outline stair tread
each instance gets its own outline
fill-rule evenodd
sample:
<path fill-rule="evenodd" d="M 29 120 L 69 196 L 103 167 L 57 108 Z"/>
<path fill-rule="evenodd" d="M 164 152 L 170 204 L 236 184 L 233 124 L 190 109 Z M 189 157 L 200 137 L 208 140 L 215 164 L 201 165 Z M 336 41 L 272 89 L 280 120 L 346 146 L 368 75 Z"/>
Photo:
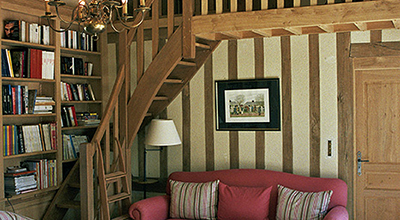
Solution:
<path fill-rule="evenodd" d="M 211 49 L 211 46 L 209 45 L 197 42 L 195 45 L 197 47 L 203 48 L 206 49 Z"/>
<path fill-rule="evenodd" d="M 72 209 L 80 209 L 80 201 L 64 201 L 60 204 L 55 205 L 59 208 Z"/>
<path fill-rule="evenodd" d="M 72 188 L 75 188 L 80 189 L 80 183 L 68 183 L 68 186 Z"/>
<path fill-rule="evenodd" d="M 180 66 L 181 65 L 190 66 L 196 66 L 196 63 L 191 61 L 188 61 L 183 60 L 179 61 Z"/>
<path fill-rule="evenodd" d="M 112 203 L 126 199 L 130 198 L 130 194 L 126 192 L 123 192 L 121 193 L 109 196 L 108 198 L 108 202 L 111 203 Z"/>
<path fill-rule="evenodd" d="M 117 171 L 117 172 L 106 174 L 105 177 L 106 181 L 111 181 L 119 178 L 126 177 L 126 173 L 122 171 Z"/>
<path fill-rule="evenodd" d="M 125 214 L 127 215 L 124 215 L 112 218 L 112 220 L 123 220 L 130 219 L 130 218 L 129 214 Z"/>
<path fill-rule="evenodd" d="M 170 99 L 166 96 L 156 96 L 154 99 L 154 100 L 159 101 L 167 101 Z"/>

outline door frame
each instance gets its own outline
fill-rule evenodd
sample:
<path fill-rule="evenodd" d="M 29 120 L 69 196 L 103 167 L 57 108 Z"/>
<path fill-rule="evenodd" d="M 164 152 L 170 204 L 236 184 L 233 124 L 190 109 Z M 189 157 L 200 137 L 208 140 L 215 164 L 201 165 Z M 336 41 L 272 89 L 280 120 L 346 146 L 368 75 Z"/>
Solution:
<path fill-rule="evenodd" d="M 345 181 L 348 186 L 348 200 L 347 209 L 349 213 L 349 219 L 355 219 L 355 187 L 356 169 L 355 128 L 355 112 L 354 108 L 355 102 L 355 68 L 368 68 L 369 63 L 364 61 L 368 59 L 375 59 L 377 62 L 382 61 L 382 67 L 400 67 L 399 62 L 391 62 L 387 65 L 387 60 L 396 57 L 400 57 L 400 42 L 357 43 L 352 45 L 350 42 L 350 34 L 342 33 L 337 35 L 337 39 L 338 85 L 338 133 L 339 137 L 338 144 L 338 172 L 339 178 Z"/>

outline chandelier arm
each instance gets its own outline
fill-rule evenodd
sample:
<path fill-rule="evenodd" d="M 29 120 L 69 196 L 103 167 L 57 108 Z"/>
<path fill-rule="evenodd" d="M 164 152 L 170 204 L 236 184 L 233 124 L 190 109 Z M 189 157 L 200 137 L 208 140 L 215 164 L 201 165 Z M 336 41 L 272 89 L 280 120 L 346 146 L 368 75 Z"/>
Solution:
<path fill-rule="evenodd" d="M 50 17 L 47 17 L 48 23 L 49 23 L 49 27 L 54 31 L 59 33 L 66 32 L 64 31 L 69 30 L 73 23 L 74 22 L 70 22 L 67 27 L 59 30 L 53 27 L 50 20 Z"/>
<path fill-rule="evenodd" d="M 69 21 L 64 20 L 61 16 L 59 12 L 58 7 L 56 4 L 55 7 L 57 16 L 60 20 L 61 21 L 64 23 L 69 24 L 69 26 L 75 21 L 76 17 L 77 16 L 76 11 L 78 7 L 78 6 L 74 8 L 74 10 L 72 12 L 71 16 L 71 20 Z"/>
<path fill-rule="evenodd" d="M 136 24 L 131 26 L 126 24 L 121 17 L 121 16 L 118 10 L 117 11 L 117 17 L 118 19 L 124 27 L 128 28 L 128 29 L 132 28 L 136 28 L 142 24 L 144 20 L 145 16 L 145 14 L 146 10 L 140 10 L 142 14 L 140 21 Z"/>
<path fill-rule="evenodd" d="M 123 28 L 122 30 L 118 30 L 114 25 L 113 21 L 112 20 L 113 15 L 113 11 L 111 8 L 110 12 L 109 21 L 110 25 L 115 32 L 119 33 L 123 31 Z M 118 15 L 118 20 L 120 20 L 118 10 L 116 10 Z"/>

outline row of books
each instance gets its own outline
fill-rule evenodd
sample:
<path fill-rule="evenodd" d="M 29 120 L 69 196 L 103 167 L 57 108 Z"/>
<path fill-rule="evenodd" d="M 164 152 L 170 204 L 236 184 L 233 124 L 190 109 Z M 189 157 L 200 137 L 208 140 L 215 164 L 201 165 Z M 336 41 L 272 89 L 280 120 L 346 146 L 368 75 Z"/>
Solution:
<path fill-rule="evenodd" d="M 88 76 L 92 76 L 93 70 L 93 63 L 89 62 L 84 62 L 82 58 L 72 57 L 68 57 L 62 56 L 61 59 L 61 74 L 77 75 Z"/>
<path fill-rule="evenodd" d="M 29 23 L 25 21 L 21 20 L 5 20 L 4 23 L 5 34 L 5 38 L 8 39 L 26 42 L 48 45 L 50 44 L 50 27 L 46 25 L 40 25 L 36 23 Z"/>
<path fill-rule="evenodd" d="M 74 84 L 65 82 L 61 82 L 61 100 L 64 101 L 96 101 L 95 96 L 91 84 L 86 83 L 82 84 Z"/>
<path fill-rule="evenodd" d="M 5 193 L 9 195 L 17 195 L 29 192 L 34 191 L 37 189 L 37 182 L 35 177 L 36 173 L 36 171 L 35 170 L 29 171 L 25 168 L 19 167 L 18 168 L 12 167 L 8 167 L 5 174 L 4 175 L 4 179 Z"/>
<path fill-rule="evenodd" d="M 54 63 L 55 57 L 53 51 L 48 51 L 30 48 L 26 49 L 1 49 L 2 65 L 2 76 L 5 77 L 27 78 L 46 79 L 54 79 Z"/>
<path fill-rule="evenodd" d="M 2 104 L 3 115 L 9 115 L 32 114 L 39 114 L 52 113 L 53 107 L 55 103 L 52 97 L 41 96 L 37 96 L 37 89 L 28 90 L 28 85 L 2 85 L 2 96 L 3 106 Z"/>
<path fill-rule="evenodd" d="M 73 135 L 63 134 L 63 159 L 66 160 L 70 159 L 74 159 L 78 158 L 79 154 L 79 148 L 80 144 L 84 143 L 88 143 L 88 137 L 85 135 Z"/>
<path fill-rule="evenodd" d="M 95 112 L 77 112 L 76 115 L 77 121 L 79 126 L 92 126 L 99 125 L 100 121 L 98 114 Z"/>
<path fill-rule="evenodd" d="M 57 139 L 56 122 L 41 124 L 33 125 L 3 125 L 3 156 L 17 155 L 19 154 L 51 150 L 57 150 Z"/>
<path fill-rule="evenodd" d="M 65 32 L 61 32 L 61 47 L 68 48 L 85 50 L 90 51 L 97 51 L 97 42 L 94 38 L 94 37 L 83 32 L 80 32 L 72 30 L 66 30 Z"/>
<path fill-rule="evenodd" d="M 57 165 L 56 167 L 57 161 L 54 159 L 31 159 L 20 163 L 21 167 L 25 167 L 30 171 L 36 171 L 35 180 L 36 178 L 37 184 L 37 189 L 43 189 L 55 186 L 57 186 Z"/>

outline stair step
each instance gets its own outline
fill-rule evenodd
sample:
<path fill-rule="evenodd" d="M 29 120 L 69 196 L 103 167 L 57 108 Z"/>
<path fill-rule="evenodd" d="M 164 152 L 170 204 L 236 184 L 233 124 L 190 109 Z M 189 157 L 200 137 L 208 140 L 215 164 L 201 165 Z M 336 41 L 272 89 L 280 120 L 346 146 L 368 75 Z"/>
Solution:
<path fill-rule="evenodd" d="M 72 188 L 80 189 L 80 183 L 68 183 L 68 186 Z"/>
<path fill-rule="evenodd" d="M 113 218 L 111 219 L 114 220 L 122 220 L 131 219 L 129 215 L 127 214 L 125 215 Z"/>
<path fill-rule="evenodd" d="M 198 43 L 196 43 L 195 46 L 200 48 L 207 49 L 211 49 L 211 46 L 206 44 Z"/>
<path fill-rule="evenodd" d="M 147 112 L 145 116 L 147 117 L 151 117 L 153 114 L 151 112 Z"/>
<path fill-rule="evenodd" d="M 167 101 L 170 99 L 166 96 L 156 96 L 154 99 L 154 101 Z"/>
<path fill-rule="evenodd" d="M 167 79 L 163 82 L 165 83 L 178 84 L 184 83 L 183 82 L 183 80 L 179 79 Z"/>
<path fill-rule="evenodd" d="M 56 204 L 56 205 L 58 208 L 71 209 L 80 209 L 80 201 L 64 201 L 60 204 Z"/>
<path fill-rule="evenodd" d="M 178 64 L 188 66 L 196 66 L 196 63 L 194 62 L 181 60 L 181 62 L 180 60 Z"/>
<path fill-rule="evenodd" d="M 126 199 L 129 199 L 130 198 L 130 194 L 129 194 L 126 192 L 121 192 L 123 193 L 116 194 L 108 197 L 108 202 L 111 203 L 112 203 Z"/>
<path fill-rule="evenodd" d="M 116 171 L 118 172 L 110 173 L 105 175 L 106 182 L 112 182 L 120 178 L 126 177 L 126 174 L 125 173 L 121 171 Z"/>

